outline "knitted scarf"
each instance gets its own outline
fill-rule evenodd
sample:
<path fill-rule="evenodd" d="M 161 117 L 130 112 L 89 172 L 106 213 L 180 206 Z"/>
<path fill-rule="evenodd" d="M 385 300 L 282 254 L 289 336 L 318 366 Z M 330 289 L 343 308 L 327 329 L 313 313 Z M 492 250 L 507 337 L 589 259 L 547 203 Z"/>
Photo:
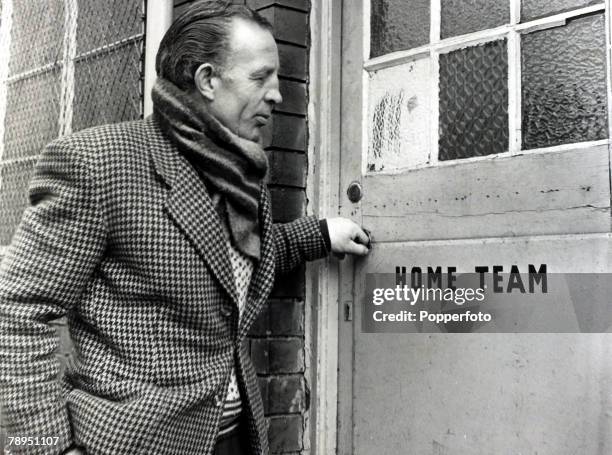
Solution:
<path fill-rule="evenodd" d="M 260 184 L 267 172 L 268 164 L 266 154 L 258 143 L 237 136 L 212 116 L 203 105 L 169 81 L 159 78 L 152 90 L 154 116 L 167 136 L 196 168 L 210 190 L 221 195 L 218 210 L 227 214 L 229 231 L 235 246 L 238 250 L 250 257 L 259 260 L 260 256 L 260 232 L 258 220 L 260 188 Z"/>

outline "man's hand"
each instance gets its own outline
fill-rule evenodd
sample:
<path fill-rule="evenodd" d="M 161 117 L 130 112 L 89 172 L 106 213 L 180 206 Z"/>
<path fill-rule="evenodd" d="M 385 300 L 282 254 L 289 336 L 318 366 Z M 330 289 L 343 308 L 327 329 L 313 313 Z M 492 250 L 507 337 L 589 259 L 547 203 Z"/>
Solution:
<path fill-rule="evenodd" d="M 363 256 L 368 254 L 369 250 L 366 245 L 369 245 L 370 238 L 356 223 L 349 219 L 339 217 L 337 218 L 328 218 L 327 222 L 331 245 L 332 252 L 342 257 L 345 253 Z"/>

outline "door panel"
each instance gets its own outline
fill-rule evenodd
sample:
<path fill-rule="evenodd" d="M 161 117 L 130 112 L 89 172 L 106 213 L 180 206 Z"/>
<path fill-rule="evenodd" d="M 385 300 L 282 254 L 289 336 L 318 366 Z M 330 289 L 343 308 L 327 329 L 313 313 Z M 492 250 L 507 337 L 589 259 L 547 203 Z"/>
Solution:
<path fill-rule="evenodd" d="M 363 224 L 370 228 L 377 242 L 455 238 L 469 238 L 591 232 L 608 232 L 610 227 L 610 195 L 608 145 L 543 154 L 536 154 L 418 169 L 392 175 L 367 175 L 362 178 L 365 195 L 361 203 Z"/>
<path fill-rule="evenodd" d="M 343 1 L 341 211 L 372 231 L 373 247 L 369 257 L 341 264 L 341 290 L 344 306 L 340 319 L 340 345 L 338 454 L 400 454 L 596 454 L 612 452 L 612 433 L 608 416 L 612 411 L 612 380 L 611 339 L 609 334 L 423 334 L 370 334 L 361 332 L 361 309 L 367 273 L 395 273 L 395 266 L 457 266 L 458 272 L 472 272 L 477 265 L 547 264 L 549 272 L 591 273 L 612 271 L 610 220 L 610 159 L 608 134 L 594 142 L 588 131 L 580 137 L 581 121 L 576 117 L 576 136 L 555 148 L 523 152 L 521 137 L 520 41 L 524 38 L 519 14 L 513 13 L 508 30 L 497 35 L 488 30 L 460 38 L 455 26 L 448 48 L 440 38 L 440 20 L 431 19 L 431 44 L 411 49 L 382 41 L 394 31 L 379 33 L 380 24 L 370 17 L 389 1 Z M 450 53 L 480 44 L 480 33 L 491 35 L 482 42 L 506 39 L 502 52 L 507 52 L 506 97 L 497 97 L 495 87 L 487 88 L 490 97 L 478 92 L 481 86 L 501 80 L 484 52 L 473 63 L 462 58 L 442 58 Z M 354 180 L 362 185 L 363 199 L 351 204 L 343 193 Z M 462 2 L 442 2 L 443 10 L 429 8 L 431 14 L 442 14 Z M 604 3 L 588 12 L 588 17 L 604 18 Z M 377 35 L 370 61 L 370 23 Z M 421 13 L 427 10 L 420 1 L 414 4 Z M 449 106 L 464 106 L 450 116 Z M 594 123 L 610 121 L 605 113 Z M 573 100 L 562 98 L 570 111 Z M 442 70 L 454 76 L 445 80 Z"/>
<path fill-rule="evenodd" d="M 446 454 L 477 455 L 530 453 L 553 454 L 599 454 L 601 446 L 612 450 L 609 427 L 601 425 L 612 408 L 610 381 L 612 377 L 610 334 L 517 334 L 505 333 L 439 334 L 371 334 L 361 333 L 361 312 L 357 309 L 354 320 L 353 451 L 354 455 L 387 454 Z M 382 270 L 394 270 L 395 265 L 409 264 L 424 267 L 430 264 L 459 264 L 458 272 L 472 271 L 475 264 L 499 264 L 508 267 L 527 258 L 537 264 L 548 263 L 552 272 L 568 271 L 567 264 L 572 264 L 571 271 L 580 273 L 611 270 L 610 234 L 598 235 L 419 242 L 376 244 L 368 260 L 359 262 L 356 268 L 356 277 Z M 363 295 L 365 280 L 355 279 L 355 295 Z"/>
<path fill-rule="evenodd" d="M 610 363 L 610 337 L 606 334 L 586 336 L 582 334 L 422 334 L 395 336 L 387 334 L 372 334 L 355 345 L 354 455 L 388 454 L 446 454 L 477 455 L 533 453 L 552 454 L 592 454 L 609 453 L 611 448 L 609 431 L 601 426 L 611 408 L 609 399 Z"/>

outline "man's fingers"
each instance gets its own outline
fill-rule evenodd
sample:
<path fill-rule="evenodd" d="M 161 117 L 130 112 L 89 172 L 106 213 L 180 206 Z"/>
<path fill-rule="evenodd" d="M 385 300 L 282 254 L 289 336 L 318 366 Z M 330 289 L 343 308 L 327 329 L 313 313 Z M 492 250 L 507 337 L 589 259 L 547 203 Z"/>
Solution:
<path fill-rule="evenodd" d="M 370 240 L 369 232 L 361 227 L 353 221 L 347 218 L 338 217 L 336 218 L 331 218 L 327 220 L 328 229 L 330 237 L 332 251 L 338 258 L 338 254 L 349 254 L 363 256 L 368 254 L 370 246 Z"/>
<path fill-rule="evenodd" d="M 358 228 L 355 238 L 355 241 L 360 244 L 364 245 L 368 245 L 370 240 L 369 236 L 360 228 Z"/>
<path fill-rule="evenodd" d="M 365 245 L 357 243 L 353 241 L 352 243 L 351 241 L 346 252 L 350 254 L 358 255 L 360 256 L 364 256 L 368 254 L 369 250 Z"/>

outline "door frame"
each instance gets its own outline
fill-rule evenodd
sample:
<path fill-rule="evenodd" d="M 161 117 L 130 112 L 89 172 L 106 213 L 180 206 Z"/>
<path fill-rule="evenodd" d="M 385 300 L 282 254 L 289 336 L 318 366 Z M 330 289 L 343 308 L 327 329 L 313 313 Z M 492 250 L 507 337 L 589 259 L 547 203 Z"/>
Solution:
<path fill-rule="evenodd" d="M 310 21 L 311 44 L 309 57 L 308 148 L 308 168 L 306 190 L 309 214 L 315 214 L 321 219 L 339 215 L 340 199 L 340 163 L 338 158 L 341 144 L 340 124 L 341 70 L 340 64 L 342 29 L 342 0 L 329 0 L 322 2 L 311 2 Z M 305 322 L 306 347 L 312 350 L 306 356 L 306 376 L 311 384 L 311 411 L 304 433 L 304 448 L 310 447 L 312 455 L 327 455 L 337 453 L 338 417 L 338 367 L 339 325 L 341 309 L 339 287 L 341 270 L 345 267 L 334 259 L 306 264 Z"/>
<path fill-rule="evenodd" d="M 145 15 L 146 19 L 145 32 L 144 82 L 143 87 L 143 116 L 146 117 L 153 113 L 153 105 L 151 97 L 151 90 L 157 78 L 155 65 L 157 52 L 162 39 L 166 31 L 170 26 L 173 20 L 174 0 L 145 0 Z"/>
<path fill-rule="evenodd" d="M 306 427 L 304 439 L 308 438 L 312 455 L 341 454 L 340 449 L 352 448 L 352 371 L 339 371 L 339 364 L 352 365 L 354 325 L 352 321 L 354 258 L 348 256 L 341 261 L 332 258 L 307 265 L 306 284 L 306 345 L 312 347 L 311 355 L 307 355 L 307 376 L 312 383 L 310 423 Z M 343 16 L 344 0 L 330 0 L 323 2 L 312 2 L 310 17 L 311 46 L 309 64 L 309 96 L 308 115 L 309 135 L 307 188 L 308 212 L 322 218 L 337 216 L 361 220 L 360 205 L 349 202 L 345 189 L 349 182 L 361 179 L 360 167 L 342 168 L 339 157 L 341 149 L 350 146 L 350 135 L 341 126 L 342 100 L 347 99 L 346 88 L 342 83 L 342 76 L 351 57 L 343 52 L 343 31 L 350 27 Z M 363 0 L 351 0 L 351 4 L 361 6 Z M 357 64 L 362 71 L 360 58 Z"/>

